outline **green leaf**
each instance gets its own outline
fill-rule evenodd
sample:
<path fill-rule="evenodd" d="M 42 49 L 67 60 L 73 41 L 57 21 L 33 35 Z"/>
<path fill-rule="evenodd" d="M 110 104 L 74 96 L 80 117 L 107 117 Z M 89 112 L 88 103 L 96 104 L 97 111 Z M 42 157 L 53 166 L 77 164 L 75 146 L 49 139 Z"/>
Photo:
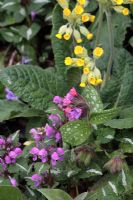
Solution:
<path fill-rule="evenodd" d="M 19 189 L 11 186 L 0 186 L 0 200 L 23 200 L 22 195 Z"/>
<path fill-rule="evenodd" d="M 36 66 L 28 65 L 21 65 L 17 66 L 13 66 L 2 71 L 1 71 L 0 75 L 0 79 L 2 83 L 14 92 L 17 96 L 21 97 L 24 101 L 28 102 L 31 106 L 37 109 L 44 110 L 48 105 L 49 101 L 51 101 L 55 95 L 60 95 L 64 94 L 65 90 L 65 86 L 64 81 L 61 76 L 57 76 L 55 72 L 52 68 L 47 70 L 44 70 Z"/>
<path fill-rule="evenodd" d="M 101 112 L 93 113 L 91 116 L 90 122 L 93 124 L 102 124 L 106 122 L 107 121 L 108 121 L 117 115 L 119 111 L 119 109 L 115 108 L 112 109 L 104 110 Z"/>
<path fill-rule="evenodd" d="M 126 129 L 133 128 L 133 117 L 129 118 L 121 119 L 114 119 L 109 121 L 103 124 L 106 126 L 108 126 L 112 128 L 121 129 Z"/>
<path fill-rule="evenodd" d="M 64 63 L 65 56 L 66 57 L 71 55 L 71 50 L 70 52 L 71 45 L 70 41 L 60 40 L 55 37 L 55 36 L 58 32 L 59 28 L 63 25 L 66 24 L 67 21 L 63 20 L 62 13 L 63 9 L 58 5 L 56 6 L 55 7 L 55 8 L 53 12 L 52 19 L 52 23 L 53 25 L 51 38 L 52 40 L 52 44 L 54 55 L 55 61 L 57 72 L 58 73 L 63 75 L 66 74 L 67 68 L 65 64 Z"/>
<path fill-rule="evenodd" d="M 84 89 L 82 94 L 85 99 L 86 99 L 87 103 L 88 104 L 89 104 L 91 112 L 93 113 L 93 112 L 97 113 L 95 112 L 99 112 L 103 110 L 103 105 L 100 97 L 98 93 L 94 87 L 92 86 L 88 86 Z"/>
<path fill-rule="evenodd" d="M 30 107 L 26 105 L 17 101 L 12 101 L 0 100 L 0 122 L 4 122 L 3 121 L 15 118 L 22 117 L 33 117 L 42 115 L 43 117 L 44 113 L 44 112 L 37 110 L 36 110 L 32 108 L 28 108 Z"/>
<path fill-rule="evenodd" d="M 91 126 L 90 128 L 86 121 L 76 120 L 75 121 L 69 122 L 61 127 L 61 129 L 60 129 L 62 134 L 63 140 L 63 142 L 68 143 L 72 146 L 77 146 L 85 142 L 89 137 L 92 131 Z"/>
<path fill-rule="evenodd" d="M 42 193 L 48 200 L 72 200 L 72 199 L 67 193 L 62 190 L 58 189 L 39 189 L 38 191 Z"/>
<path fill-rule="evenodd" d="M 102 128 L 100 129 L 99 129 L 96 131 L 97 137 L 96 139 L 98 143 L 105 144 L 109 142 L 113 139 L 114 139 L 115 131 L 114 129 L 108 128 Z"/>

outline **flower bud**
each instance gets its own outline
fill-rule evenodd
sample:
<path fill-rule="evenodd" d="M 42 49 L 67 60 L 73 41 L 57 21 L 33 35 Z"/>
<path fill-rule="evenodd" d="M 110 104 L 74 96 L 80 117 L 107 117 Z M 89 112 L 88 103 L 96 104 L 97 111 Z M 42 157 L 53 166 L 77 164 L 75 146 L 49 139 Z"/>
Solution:
<path fill-rule="evenodd" d="M 74 30 L 73 34 L 75 39 L 77 43 L 81 43 L 82 41 L 80 33 L 78 30 L 74 29 Z"/>

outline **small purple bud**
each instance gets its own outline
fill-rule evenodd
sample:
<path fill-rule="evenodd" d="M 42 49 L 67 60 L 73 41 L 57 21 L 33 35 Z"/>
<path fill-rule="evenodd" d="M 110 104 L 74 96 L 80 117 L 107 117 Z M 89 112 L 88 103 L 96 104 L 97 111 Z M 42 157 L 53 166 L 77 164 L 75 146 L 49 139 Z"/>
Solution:
<path fill-rule="evenodd" d="M 5 145 L 5 140 L 2 138 L 0 138 L 0 145 Z"/>
<path fill-rule="evenodd" d="M 37 12 L 33 11 L 32 10 L 31 15 L 32 21 L 34 21 L 37 15 Z"/>
<path fill-rule="evenodd" d="M 16 151 L 10 151 L 9 153 L 9 157 L 14 159 L 18 156 L 17 155 L 15 152 Z"/>
<path fill-rule="evenodd" d="M 48 119 L 52 121 L 52 125 L 55 127 L 56 126 L 61 126 L 61 120 L 58 114 L 52 114 L 48 117 L 50 118 Z"/>
<path fill-rule="evenodd" d="M 57 132 L 55 136 L 56 142 L 59 142 L 60 141 L 62 137 L 61 138 L 61 133 Z"/>
<path fill-rule="evenodd" d="M 15 178 L 13 178 L 9 177 L 11 183 L 13 187 L 16 187 L 17 186 L 17 182 Z"/>
<path fill-rule="evenodd" d="M 31 180 L 34 181 L 41 181 L 42 179 L 43 178 L 39 175 L 37 174 L 33 174 L 35 175 L 32 175 Z"/>
<path fill-rule="evenodd" d="M 57 153 L 60 155 L 64 155 L 64 149 L 60 147 L 57 148 Z"/>
<path fill-rule="evenodd" d="M 19 99 L 12 91 L 7 88 L 5 88 L 6 95 L 6 99 L 10 101 L 18 100 Z"/>
<path fill-rule="evenodd" d="M 23 64 L 29 64 L 30 63 L 31 59 L 27 58 L 29 57 L 23 56 L 21 62 Z"/>
<path fill-rule="evenodd" d="M 44 156 L 47 156 L 48 153 L 47 152 L 45 149 L 41 149 L 38 154 L 38 155 L 46 157 Z"/>
<path fill-rule="evenodd" d="M 9 156 L 5 156 L 5 163 L 7 164 L 11 164 L 12 162 L 11 158 Z"/>
<path fill-rule="evenodd" d="M 38 155 L 39 151 L 40 150 L 36 147 L 34 147 L 30 150 L 30 154 L 37 155 Z"/>
<path fill-rule="evenodd" d="M 14 150 L 17 155 L 18 156 L 22 154 L 22 150 L 21 149 L 17 147 L 17 148 L 14 149 Z"/>

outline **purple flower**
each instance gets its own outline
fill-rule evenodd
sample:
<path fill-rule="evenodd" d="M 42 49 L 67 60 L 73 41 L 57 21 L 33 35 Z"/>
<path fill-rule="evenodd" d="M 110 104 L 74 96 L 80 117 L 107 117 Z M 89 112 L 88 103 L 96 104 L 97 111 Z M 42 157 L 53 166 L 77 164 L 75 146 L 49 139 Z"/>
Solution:
<path fill-rule="evenodd" d="M 47 124 L 46 124 L 45 129 L 46 135 L 49 139 L 50 138 L 55 134 L 55 129 Z"/>
<path fill-rule="evenodd" d="M 17 155 L 15 152 L 16 151 L 10 151 L 9 153 L 9 157 L 14 159 L 18 156 Z"/>
<path fill-rule="evenodd" d="M 39 149 L 37 147 L 34 147 L 30 150 L 30 154 L 37 155 L 39 154 Z"/>
<path fill-rule="evenodd" d="M 18 100 L 20 98 L 16 96 L 12 91 L 7 88 L 5 88 L 6 95 L 6 99 L 10 101 Z"/>
<path fill-rule="evenodd" d="M 23 151 L 19 148 L 18 147 L 14 149 L 14 151 L 18 157 L 19 156 L 21 155 Z"/>
<path fill-rule="evenodd" d="M 37 12 L 33 11 L 31 11 L 31 15 L 32 21 L 34 21 L 37 15 Z"/>
<path fill-rule="evenodd" d="M 13 187 L 16 187 L 17 186 L 17 182 L 16 179 L 9 176 L 10 181 Z"/>
<path fill-rule="evenodd" d="M 56 166 L 56 161 L 60 160 L 59 159 L 58 153 L 56 152 L 54 152 L 53 154 L 52 152 L 51 159 L 52 166 Z"/>
<path fill-rule="evenodd" d="M 53 100 L 54 103 L 57 104 L 62 104 L 63 100 L 63 98 L 59 96 L 55 96 Z"/>
<path fill-rule="evenodd" d="M 30 63 L 31 59 L 27 58 L 29 57 L 23 56 L 21 62 L 23 64 L 29 64 Z"/>
<path fill-rule="evenodd" d="M 69 92 L 69 94 L 73 96 L 74 97 L 78 95 L 78 94 L 75 88 L 72 88 Z"/>
<path fill-rule="evenodd" d="M 34 174 L 33 176 L 32 174 L 31 180 L 35 182 L 35 187 L 39 187 L 42 181 L 42 177 L 38 174 Z"/>
<path fill-rule="evenodd" d="M 11 158 L 9 156 L 5 156 L 5 163 L 7 164 L 11 164 L 12 162 Z"/>
<path fill-rule="evenodd" d="M 52 126 L 55 126 L 53 127 L 57 126 L 61 126 L 62 122 L 61 124 L 61 120 L 58 114 L 52 114 L 49 116 L 49 120 L 53 121 L 52 122 Z"/>
<path fill-rule="evenodd" d="M 82 109 L 78 108 L 75 108 L 73 109 L 65 115 L 68 117 L 69 121 L 73 121 L 79 119 L 81 117 L 82 113 Z"/>
<path fill-rule="evenodd" d="M 55 135 L 56 142 L 59 142 L 60 141 L 62 137 L 61 138 L 61 133 L 59 132 L 58 131 Z"/>
<path fill-rule="evenodd" d="M 6 142 L 5 139 L 1 138 L 0 138 L 0 149 L 6 148 L 5 147 Z"/>
<path fill-rule="evenodd" d="M 41 131 L 40 133 L 40 130 L 33 128 L 30 130 L 30 133 L 36 142 L 38 142 L 42 140 L 43 138 L 44 140 L 44 137 L 42 133 Z"/>
<path fill-rule="evenodd" d="M 64 155 L 64 149 L 60 147 L 57 148 L 57 152 L 60 156 Z"/>
<path fill-rule="evenodd" d="M 47 149 L 42 149 L 39 151 L 39 155 L 43 163 L 45 163 L 47 161 L 47 157 L 48 153 L 46 150 Z"/>

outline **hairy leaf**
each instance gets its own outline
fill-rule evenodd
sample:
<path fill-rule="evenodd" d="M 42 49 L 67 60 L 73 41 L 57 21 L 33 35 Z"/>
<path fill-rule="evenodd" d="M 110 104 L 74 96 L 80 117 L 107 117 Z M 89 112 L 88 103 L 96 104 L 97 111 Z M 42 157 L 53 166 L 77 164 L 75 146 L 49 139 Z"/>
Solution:
<path fill-rule="evenodd" d="M 126 129 L 133 128 L 133 117 L 129 118 L 121 119 L 114 119 L 105 123 L 105 125 L 111 127 L 111 128 L 122 129 Z"/>
<path fill-rule="evenodd" d="M 13 200 L 23 200 L 22 195 L 19 189 L 11 186 L 0 186 L 0 200 L 10 200 L 8 199 Z"/>
<path fill-rule="evenodd" d="M 17 66 L 13 66 L 4 70 L 1 71 L 0 76 L 0 81 L 6 86 L 14 92 L 17 96 L 21 97 L 24 101 L 28 102 L 31 106 L 37 109 L 44 110 L 48 105 L 49 101 L 51 101 L 54 95 L 58 95 L 63 94 L 65 90 L 64 83 L 61 76 L 57 76 L 55 72 L 52 68 L 47 70 L 44 70 L 36 66 L 28 65 L 19 65 Z"/>

